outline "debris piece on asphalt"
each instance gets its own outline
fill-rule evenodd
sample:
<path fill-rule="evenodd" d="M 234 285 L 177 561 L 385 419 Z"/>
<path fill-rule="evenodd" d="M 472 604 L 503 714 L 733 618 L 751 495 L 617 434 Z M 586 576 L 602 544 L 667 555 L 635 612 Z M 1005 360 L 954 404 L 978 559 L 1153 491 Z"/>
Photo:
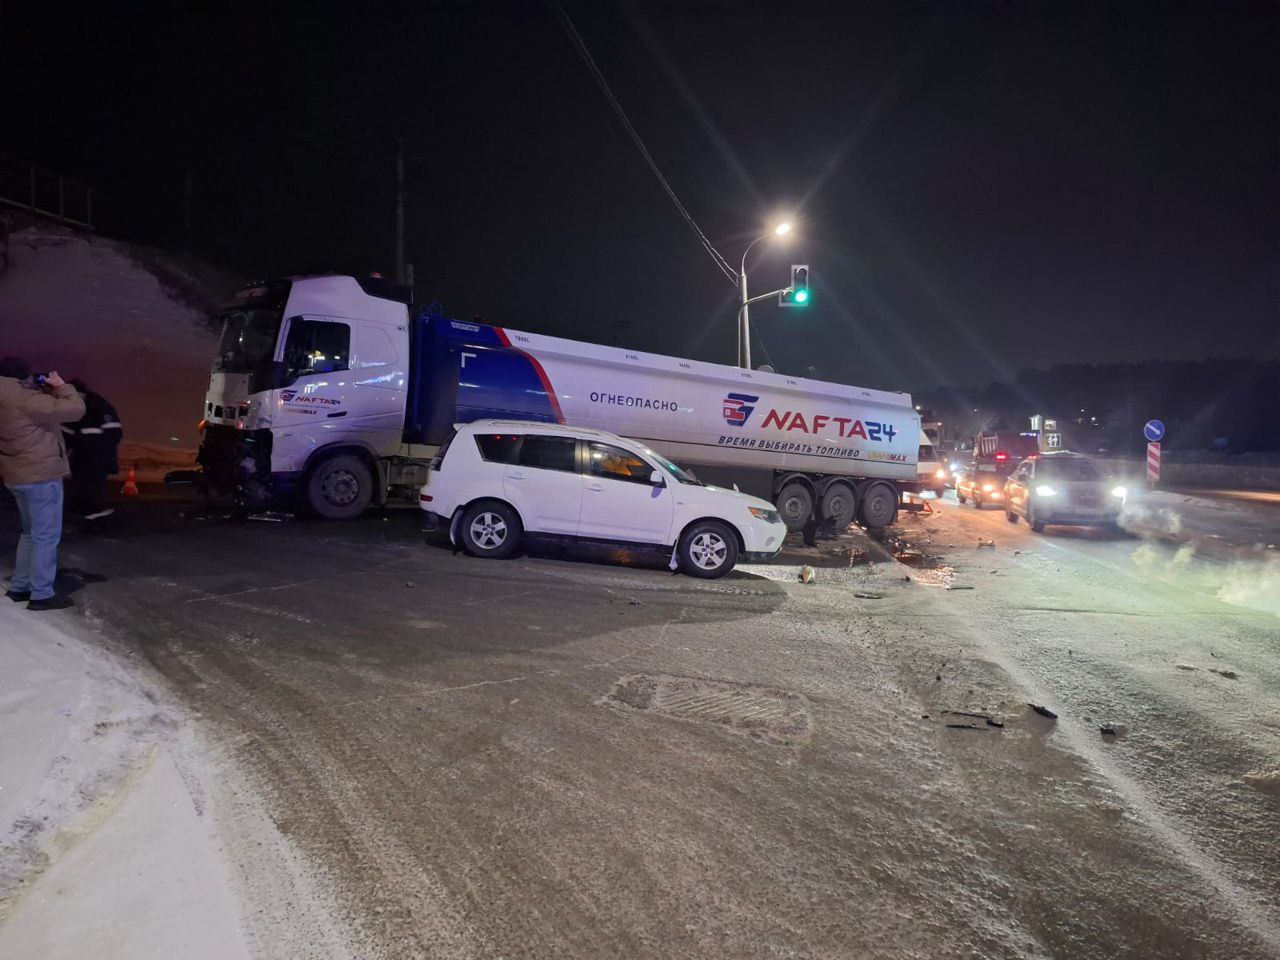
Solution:
<path fill-rule="evenodd" d="M 800 569 L 799 579 L 803 583 L 808 584 L 814 582 L 815 576 L 815 571 L 813 567 L 806 565 Z"/>
<path fill-rule="evenodd" d="M 963 590 L 972 590 L 975 588 L 970 585 L 966 585 L 950 584 L 945 588 L 950 591 Z"/>
<path fill-rule="evenodd" d="M 1175 668 L 1180 670 L 1187 671 L 1194 671 L 1198 669 L 1196 666 L 1187 664 L 1177 663 L 1179 664 L 1175 664 Z"/>
<path fill-rule="evenodd" d="M 981 731 L 985 729 L 984 727 L 969 724 L 957 723 L 950 723 L 945 725 L 949 729 L 953 729 L 974 730 Z"/>
<path fill-rule="evenodd" d="M 1127 728 L 1123 726 L 1109 723 L 1099 725 L 1100 734 L 1105 737 L 1109 737 L 1122 738 L 1127 732 Z"/>
<path fill-rule="evenodd" d="M 1029 702 L 1028 705 L 1036 714 L 1051 719 L 1058 719 L 1058 714 L 1049 709 L 1045 706 Z"/>
<path fill-rule="evenodd" d="M 992 715 L 984 712 L 975 712 L 955 710 L 946 710 L 942 712 L 947 715 L 970 717 L 968 718 L 988 720 L 992 719 Z"/>
<path fill-rule="evenodd" d="M 1016 550 L 1012 553 L 1016 556 L 1021 554 L 1021 552 L 1020 550 Z"/>
<path fill-rule="evenodd" d="M 414 588 L 417 584 L 413 581 L 409 580 L 404 583 L 406 588 Z"/>
<path fill-rule="evenodd" d="M 246 519 L 253 521 L 280 523 L 293 518 L 291 514 L 271 511 L 247 515 Z"/>
<path fill-rule="evenodd" d="M 930 719 L 930 715 L 928 714 L 922 714 L 920 718 L 926 720 Z"/>
<path fill-rule="evenodd" d="M 1005 724 L 1001 721 L 990 717 L 985 718 L 985 722 L 988 726 L 996 728 L 1003 728 Z"/>
<path fill-rule="evenodd" d="M 1228 679 L 1237 679 L 1238 675 L 1235 671 L 1228 669 L 1209 668 L 1209 672 L 1213 673 Z"/>
<path fill-rule="evenodd" d="M 980 539 L 977 544 L 979 548 L 994 548 L 995 544 L 994 539 Z"/>
<path fill-rule="evenodd" d="M 855 592 L 854 597 L 860 599 L 864 599 L 875 600 L 882 599 L 883 595 L 878 593 L 864 592 Z"/>
<path fill-rule="evenodd" d="M 911 549 L 898 551 L 894 557 L 900 562 L 910 566 L 922 566 L 925 562 L 925 557 L 923 553 L 917 550 Z"/>
<path fill-rule="evenodd" d="M 941 682 L 942 680 L 941 674 L 937 674 L 934 679 L 938 682 Z"/>
<path fill-rule="evenodd" d="M 1242 778 L 1245 783 L 1255 788 L 1267 791 L 1280 793 L 1280 769 L 1269 771 L 1256 770 L 1246 774 Z"/>

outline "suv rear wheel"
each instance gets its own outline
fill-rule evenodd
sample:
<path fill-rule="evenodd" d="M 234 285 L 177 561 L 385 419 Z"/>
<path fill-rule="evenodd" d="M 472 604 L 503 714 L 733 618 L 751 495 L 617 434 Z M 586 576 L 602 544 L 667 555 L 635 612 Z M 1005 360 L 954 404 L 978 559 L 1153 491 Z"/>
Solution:
<path fill-rule="evenodd" d="M 716 521 L 700 521 L 689 527 L 682 535 L 678 545 L 677 556 L 680 569 L 688 575 L 712 580 L 724 576 L 736 565 L 738 553 L 737 538 L 727 525 Z"/>
<path fill-rule="evenodd" d="M 487 501 L 472 506 L 465 511 L 460 523 L 459 533 L 464 549 L 473 556 L 491 558 L 505 558 L 511 555 L 517 547 L 521 533 L 521 524 L 515 511 L 506 504 L 495 501 Z"/>

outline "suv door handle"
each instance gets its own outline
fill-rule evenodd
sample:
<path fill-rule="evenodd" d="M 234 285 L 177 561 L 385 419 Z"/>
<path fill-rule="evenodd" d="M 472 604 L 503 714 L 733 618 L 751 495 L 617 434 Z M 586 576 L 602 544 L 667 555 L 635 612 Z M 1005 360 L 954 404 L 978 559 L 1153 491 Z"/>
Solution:
<path fill-rule="evenodd" d="M 586 489 L 595 492 L 603 492 L 605 488 L 604 488 L 602 484 L 597 483 L 587 484 Z"/>
<path fill-rule="evenodd" d="M 519 471 L 512 471 L 505 475 L 507 479 L 524 479 L 524 474 Z"/>

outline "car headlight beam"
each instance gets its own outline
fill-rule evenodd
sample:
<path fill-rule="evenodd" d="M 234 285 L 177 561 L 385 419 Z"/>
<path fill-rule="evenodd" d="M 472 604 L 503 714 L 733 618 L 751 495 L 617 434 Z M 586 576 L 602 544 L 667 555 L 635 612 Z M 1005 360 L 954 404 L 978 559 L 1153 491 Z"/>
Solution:
<path fill-rule="evenodd" d="M 1122 498 L 1126 497 L 1128 492 L 1126 487 L 1122 485 L 1118 485 L 1111 490 L 1110 492 L 1113 497 Z"/>
<path fill-rule="evenodd" d="M 1035 490 L 1036 494 L 1040 496 L 1051 497 L 1057 495 L 1057 490 L 1050 485 L 1042 484 L 1037 486 Z"/>

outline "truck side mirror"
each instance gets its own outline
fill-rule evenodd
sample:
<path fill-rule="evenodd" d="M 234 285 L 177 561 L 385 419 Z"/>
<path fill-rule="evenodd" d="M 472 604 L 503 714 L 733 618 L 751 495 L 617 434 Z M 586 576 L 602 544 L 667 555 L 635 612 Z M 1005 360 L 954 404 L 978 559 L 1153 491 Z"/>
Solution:
<path fill-rule="evenodd" d="M 651 473 L 649 480 L 651 485 L 656 486 L 665 486 L 665 481 L 662 472 L 656 469 L 654 469 Z"/>

